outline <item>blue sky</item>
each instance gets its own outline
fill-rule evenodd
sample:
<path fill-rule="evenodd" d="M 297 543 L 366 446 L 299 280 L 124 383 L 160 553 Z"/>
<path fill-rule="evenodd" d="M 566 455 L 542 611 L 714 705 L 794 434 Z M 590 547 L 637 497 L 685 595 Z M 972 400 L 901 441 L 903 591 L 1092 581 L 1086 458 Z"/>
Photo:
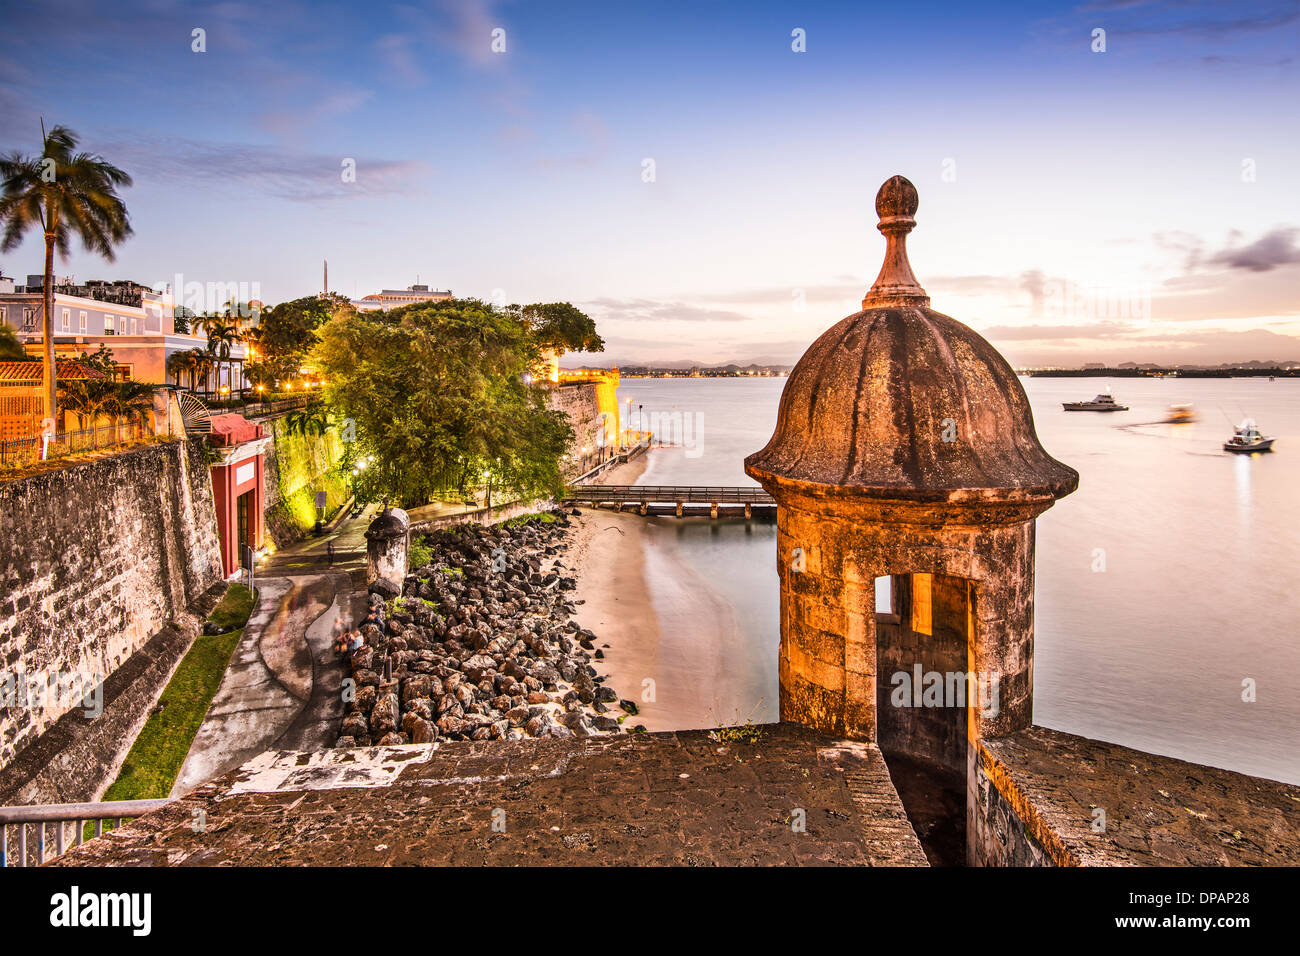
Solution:
<path fill-rule="evenodd" d="M 858 307 L 884 249 L 871 207 L 877 186 L 895 172 L 913 179 L 922 196 L 911 262 L 936 307 L 984 331 L 1014 362 L 1300 360 L 1300 136 L 1295 119 L 1300 6 L 1293 2 L 897 3 L 514 3 L 455 0 L 405 4 L 104 2 L 9 3 L 0 49 L 0 151 L 37 149 L 40 119 L 73 127 L 88 147 L 130 171 L 136 184 L 126 195 L 136 233 L 110 265 L 77 249 L 57 270 L 77 277 L 246 284 L 268 303 L 318 291 L 323 258 L 329 258 L 332 289 L 354 296 L 421 281 L 462 294 L 515 301 L 572 300 L 592 313 L 609 342 L 606 359 L 791 360 L 822 330 Z M 41 267 L 36 237 L 0 263 L 19 278 Z M 356 182 L 341 181 L 346 159 L 356 160 Z M 206 52 L 192 50 L 194 29 L 205 30 Z M 805 31 L 806 52 L 793 51 L 793 30 Z M 492 52 L 495 29 L 504 30 L 505 52 Z M 1095 29 L 1105 30 L 1105 52 L 1093 52 Z"/>

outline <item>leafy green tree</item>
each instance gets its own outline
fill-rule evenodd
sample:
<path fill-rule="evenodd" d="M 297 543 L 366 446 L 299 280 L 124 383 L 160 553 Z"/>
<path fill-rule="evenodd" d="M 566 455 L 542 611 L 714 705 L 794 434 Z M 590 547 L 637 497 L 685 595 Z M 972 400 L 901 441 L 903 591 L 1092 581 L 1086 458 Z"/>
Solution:
<path fill-rule="evenodd" d="M 594 352 L 603 351 L 605 343 L 596 330 L 593 320 L 570 303 L 556 303 L 534 304 L 521 307 L 511 306 L 532 331 L 540 347 L 562 354 L 567 351 L 581 351 Z"/>
<path fill-rule="evenodd" d="M 352 311 L 345 301 L 315 296 L 310 296 L 278 304 L 261 311 L 257 328 L 250 330 L 249 339 L 256 349 L 259 372 L 272 380 L 287 380 L 296 375 L 318 340 L 317 332 L 337 311 Z"/>
<path fill-rule="evenodd" d="M 174 311 L 174 331 L 178 334 L 190 334 L 191 324 L 195 318 L 195 314 L 188 307 L 177 305 Z"/>
<path fill-rule="evenodd" d="M 0 361 L 26 361 L 28 357 L 21 342 L 13 328 L 0 321 Z"/>
<path fill-rule="evenodd" d="M 264 356 L 259 350 L 257 360 L 248 362 L 243 371 L 253 385 L 268 389 L 272 388 L 278 383 L 289 381 L 296 375 L 302 364 L 302 357 L 280 356 Z"/>
<path fill-rule="evenodd" d="M 532 330 L 516 310 L 498 310 L 483 301 L 468 299 L 422 303 L 387 312 L 342 310 L 322 329 L 312 359 L 326 376 L 326 397 L 337 414 L 351 419 L 356 428 L 356 447 L 349 449 L 351 460 L 365 464 L 353 485 L 364 500 L 388 495 L 411 507 L 452 492 L 459 495 L 490 480 L 494 489 L 526 496 L 560 493 L 563 483 L 559 463 L 574 435 L 564 413 L 549 408 L 546 387 L 531 383 L 527 374 L 539 364 L 541 347 Z"/>
<path fill-rule="evenodd" d="M 120 377 L 119 366 L 111 350 L 101 343 L 94 352 L 83 350 L 77 357 L 76 361 L 80 364 L 100 373 L 109 380 L 115 380 Z"/>
<path fill-rule="evenodd" d="M 110 262 L 115 259 L 115 246 L 132 234 L 127 211 L 116 190 L 132 185 L 131 177 L 96 154 L 77 152 L 78 136 L 66 127 L 56 126 L 43 136 L 43 149 L 39 157 L 12 153 L 0 159 L 0 178 L 3 182 L 3 192 L 0 196 L 0 220 L 5 226 L 0 251 L 10 251 L 19 245 L 28 229 L 40 229 L 45 243 L 42 332 L 43 336 L 46 417 L 57 419 L 57 385 L 53 337 L 53 286 L 55 249 L 64 257 L 68 256 L 70 236 L 77 234 L 87 250 L 96 252 Z"/>

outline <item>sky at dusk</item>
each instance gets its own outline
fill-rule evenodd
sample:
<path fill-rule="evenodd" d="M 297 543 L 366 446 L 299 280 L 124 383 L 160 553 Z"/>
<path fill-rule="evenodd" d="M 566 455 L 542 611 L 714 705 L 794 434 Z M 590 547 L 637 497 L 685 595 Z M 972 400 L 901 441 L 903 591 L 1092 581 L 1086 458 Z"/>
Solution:
<path fill-rule="evenodd" d="M 0 36 L 0 151 L 39 152 L 41 118 L 76 130 L 84 146 L 131 172 L 136 184 L 124 193 L 135 231 L 112 265 L 76 247 L 57 274 L 154 282 L 240 283 L 268 303 L 318 292 L 326 257 L 332 289 L 352 297 L 419 282 L 501 302 L 572 301 L 593 315 L 609 346 L 602 360 L 793 361 L 822 330 L 858 308 L 884 251 L 872 204 L 880 182 L 900 172 L 919 188 L 918 226 L 909 242 L 913 267 L 936 307 L 984 332 L 1014 363 L 1300 361 L 1300 132 L 1297 128 L 1300 4 L 1289 2 L 898 3 L 376 2 L 364 4 L 48 0 L 7 4 Z M 42 244 L 35 234 L 0 267 L 19 279 L 42 268 Z"/>

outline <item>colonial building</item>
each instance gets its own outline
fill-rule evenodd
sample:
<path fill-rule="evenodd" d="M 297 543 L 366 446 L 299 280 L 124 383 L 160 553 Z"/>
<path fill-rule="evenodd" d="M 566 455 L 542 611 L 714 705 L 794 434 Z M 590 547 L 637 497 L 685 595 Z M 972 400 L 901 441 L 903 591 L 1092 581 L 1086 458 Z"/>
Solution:
<path fill-rule="evenodd" d="M 429 285 L 415 284 L 404 290 L 384 290 L 350 302 L 354 307 L 361 311 L 388 310 L 416 303 L 452 299 L 452 291 L 430 290 Z"/>
<path fill-rule="evenodd" d="M 167 361 L 173 353 L 206 348 L 208 339 L 202 332 L 178 333 L 175 329 L 174 305 L 171 292 L 160 293 L 131 281 L 73 283 L 72 279 L 56 279 L 52 321 L 56 356 L 69 358 L 107 346 L 129 379 L 162 384 L 168 382 Z M 30 354 L 40 355 L 42 342 L 43 276 L 28 276 L 28 284 L 0 294 L 0 320 L 11 326 Z M 228 361 L 223 359 L 219 372 L 215 364 L 203 390 L 218 392 L 223 385 L 233 392 L 248 386 L 241 369 L 247 356 L 244 344 L 233 343 Z"/>
<path fill-rule="evenodd" d="M 260 423 L 248 421 L 238 414 L 212 415 L 209 441 L 220 458 L 211 468 L 213 494 L 223 574 L 228 578 L 239 572 L 245 547 L 257 551 L 262 548 L 264 532 L 263 475 L 265 450 L 272 440 Z"/>

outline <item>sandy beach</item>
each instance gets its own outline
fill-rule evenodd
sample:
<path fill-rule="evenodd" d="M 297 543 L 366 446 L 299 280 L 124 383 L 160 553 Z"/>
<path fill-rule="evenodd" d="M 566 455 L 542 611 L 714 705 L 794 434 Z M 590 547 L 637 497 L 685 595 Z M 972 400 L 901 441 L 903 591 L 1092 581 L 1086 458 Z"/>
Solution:
<path fill-rule="evenodd" d="M 736 681 L 727 667 L 741 655 L 742 642 L 732 604 L 669 548 L 656 547 L 656 538 L 666 533 L 665 524 L 679 521 L 583 507 L 575 521 L 565 562 L 578 573 L 576 621 L 597 635 L 596 645 L 605 656 L 596 666 L 621 697 L 637 702 L 641 714 L 628 720 L 643 724 L 650 731 L 705 728 L 759 721 L 763 710 L 758 699 L 749 700 L 743 688 L 749 681 Z M 647 465 L 647 455 L 606 472 L 603 483 L 632 484 Z"/>

